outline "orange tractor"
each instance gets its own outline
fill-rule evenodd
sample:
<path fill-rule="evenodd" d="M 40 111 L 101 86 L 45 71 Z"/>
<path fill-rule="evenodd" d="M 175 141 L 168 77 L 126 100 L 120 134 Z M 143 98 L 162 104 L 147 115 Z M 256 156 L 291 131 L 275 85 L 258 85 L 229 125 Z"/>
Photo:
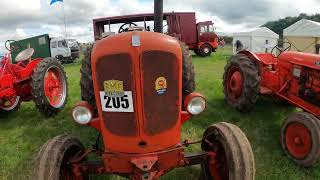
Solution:
<path fill-rule="evenodd" d="M 280 102 L 288 103 L 300 108 L 305 112 L 296 112 L 290 115 L 285 121 L 282 127 L 281 134 L 281 143 L 284 151 L 297 163 L 302 166 L 307 167 L 312 165 L 319 159 L 320 153 L 320 57 L 319 55 L 296 52 L 285 52 L 291 48 L 291 43 L 284 43 L 284 49 L 278 46 L 274 47 L 271 53 L 253 53 L 245 50 L 241 51 L 230 59 L 225 67 L 223 82 L 225 97 L 229 105 L 240 111 L 245 112 L 251 110 L 258 99 L 258 95 L 269 96 Z"/>
<path fill-rule="evenodd" d="M 34 48 L 29 48 L 21 51 L 21 46 L 15 41 L 9 40 L 4 44 L 9 53 L 2 57 L 0 63 L 0 114 L 5 114 L 18 109 L 21 102 L 33 100 L 40 112 L 47 116 L 53 116 L 65 106 L 67 99 L 67 82 L 65 73 L 62 65 L 54 58 L 40 58 L 32 59 Z M 16 64 L 12 64 L 11 52 L 20 52 L 15 58 Z"/>
<path fill-rule="evenodd" d="M 194 142 L 185 141 L 181 142 L 180 130 L 182 125 L 191 117 L 199 114 L 206 109 L 206 100 L 200 93 L 194 93 L 194 72 L 190 54 L 187 47 L 174 38 L 157 32 L 161 32 L 162 13 L 162 0 L 155 0 L 155 19 L 161 19 L 155 22 L 156 32 L 133 31 L 129 29 L 125 32 L 96 41 L 92 49 L 88 51 L 81 68 L 81 88 L 82 100 L 75 105 L 72 111 L 73 119 L 79 124 L 89 126 L 96 129 L 99 133 L 97 140 L 102 136 L 103 148 L 97 142 L 92 149 L 86 149 L 78 139 L 67 135 L 58 136 L 48 141 L 41 149 L 38 155 L 34 179 L 47 180 L 73 179 L 80 180 L 87 179 L 94 174 L 114 174 L 136 180 L 150 180 L 159 178 L 174 168 L 201 164 L 202 169 L 201 178 L 206 180 L 213 179 L 236 179 L 247 180 L 254 179 L 255 169 L 253 156 L 250 144 L 245 135 L 239 128 L 234 125 L 226 123 L 218 123 L 211 126 L 205 131 L 202 139 Z M 195 153 L 187 153 L 186 149 L 189 145 L 197 143 L 201 144 L 202 151 Z M 93 161 L 92 154 L 96 156 Z"/>

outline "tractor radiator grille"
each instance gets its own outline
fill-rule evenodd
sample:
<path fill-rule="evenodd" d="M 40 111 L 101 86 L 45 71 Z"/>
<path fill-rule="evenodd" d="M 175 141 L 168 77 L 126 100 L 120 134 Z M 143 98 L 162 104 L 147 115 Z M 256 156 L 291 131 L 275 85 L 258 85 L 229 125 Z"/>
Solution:
<path fill-rule="evenodd" d="M 107 55 L 99 59 L 98 60 L 96 65 L 97 79 L 99 91 L 104 91 L 104 81 L 111 80 L 116 80 L 123 81 L 123 87 L 124 91 L 132 91 L 132 95 L 134 96 L 135 92 L 132 68 L 132 61 L 129 54 L 115 54 L 113 55 Z M 120 112 L 122 113 L 103 112 L 103 116 L 107 130 L 116 135 L 123 136 L 137 136 L 136 117 L 136 113 L 130 113 Z M 134 97 L 133 99 L 133 103 L 135 106 Z"/>
<path fill-rule="evenodd" d="M 149 135 L 154 135 L 161 132 L 168 130 L 174 126 L 177 122 L 179 113 L 179 70 L 178 61 L 175 55 L 171 53 L 160 51 L 147 51 L 142 54 L 141 59 L 141 64 L 143 80 L 144 102 L 144 131 Z M 167 88 L 161 90 L 157 93 L 156 87 L 156 83 L 157 79 L 162 77 L 166 79 Z"/>

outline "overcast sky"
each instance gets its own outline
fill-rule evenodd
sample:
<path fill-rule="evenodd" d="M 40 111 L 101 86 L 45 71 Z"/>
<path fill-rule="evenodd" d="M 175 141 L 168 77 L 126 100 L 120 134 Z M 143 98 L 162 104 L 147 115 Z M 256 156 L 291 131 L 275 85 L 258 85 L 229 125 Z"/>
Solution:
<path fill-rule="evenodd" d="M 164 0 L 164 10 L 168 12 L 175 11 L 195 11 L 197 14 L 197 21 L 210 20 L 214 21 L 217 31 L 226 33 L 230 33 L 248 30 L 259 26 L 270 20 L 276 20 L 288 16 L 295 16 L 301 13 L 313 14 L 320 13 L 320 0 Z M 42 34 L 49 33 L 54 34 L 59 33 L 64 34 L 63 17 L 63 7 L 61 1 L 49 6 L 51 0 L 0 0 L 0 53 L 4 51 L 3 46 L 5 40 L 10 39 L 19 39 Z M 64 0 L 64 5 L 68 36 L 76 38 L 82 42 L 93 41 L 92 22 L 93 18 L 128 14 L 153 12 L 153 0 Z"/>

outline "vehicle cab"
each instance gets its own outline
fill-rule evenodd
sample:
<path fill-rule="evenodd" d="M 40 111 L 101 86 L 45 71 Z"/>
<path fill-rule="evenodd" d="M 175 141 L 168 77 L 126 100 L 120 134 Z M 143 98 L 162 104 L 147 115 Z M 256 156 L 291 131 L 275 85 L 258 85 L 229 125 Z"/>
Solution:
<path fill-rule="evenodd" d="M 201 46 L 202 44 L 200 43 L 211 43 L 209 44 L 213 47 L 218 47 L 218 37 L 215 32 L 216 27 L 215 29 L 213 22 L 212 24 L 212 21 L 208 21 L 204 22 L 201 22 L 197 23 L 198 37 L 198 41 Z"/>
<path fill-rule="evenodd" d="M 51 57 L 58 57 L 69 58 L 71 55 L 71 50 L 66 39 L 65 38 L 59 37 L 60 38 L 55 38 L 51 39 L 50 45 Z"/>

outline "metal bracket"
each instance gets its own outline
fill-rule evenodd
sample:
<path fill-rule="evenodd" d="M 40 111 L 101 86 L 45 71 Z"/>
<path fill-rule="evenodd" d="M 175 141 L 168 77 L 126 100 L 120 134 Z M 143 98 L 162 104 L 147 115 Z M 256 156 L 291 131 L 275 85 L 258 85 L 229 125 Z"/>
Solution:
<path fill-rule="evenodd" d="M 133 47 L 137 47 L 141 46 L 140 37 L 139 35 L 133 34 L 132 37 L 132 45 Z"/>

